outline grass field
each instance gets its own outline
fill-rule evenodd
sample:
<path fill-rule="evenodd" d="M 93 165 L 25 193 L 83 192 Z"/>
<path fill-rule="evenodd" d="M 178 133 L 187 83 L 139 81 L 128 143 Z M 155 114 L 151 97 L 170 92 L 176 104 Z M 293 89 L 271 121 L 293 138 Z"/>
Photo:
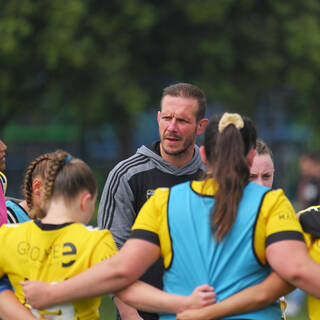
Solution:
<path fill-rule="evenodd" d="M 115 310 L 114 305 L 110 297 L 106 296 L 105 295 L 102 299 L 102 301 L 100 309 L 100 319 L 103 320 L 115 320 Z"/>
<path fill-rule="evenodd" d="M 115 320 L 115 311 L 113 303 L 109 297 L 105 296 L 104 298 L 103 296 L 102 303 L 100 309 L 100 319 L 103 320 Z M 297 316 L 291 317 L 287 317 L 287 320 L 308 320 L 306 303 L 304 305 L 302 310 Z"/>
<path fill-rule="evenodd" d="M 307 315 L 307 306 L 305 302 L 303 306 L 303 307 L 300 313 L 296 316 L 287 317 L 287 320 L 307 320 L 309 319 Z"/>

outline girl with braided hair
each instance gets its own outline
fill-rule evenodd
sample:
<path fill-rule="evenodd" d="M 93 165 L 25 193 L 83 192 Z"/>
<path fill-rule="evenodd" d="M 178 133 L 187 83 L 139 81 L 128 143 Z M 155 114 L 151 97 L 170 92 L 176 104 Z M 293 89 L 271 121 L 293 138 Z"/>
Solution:
<path fill-rule="evenodd" d="M 19 223 L 27 221 L 31 219 L 38 218 L 42 217 L 36 215 L 38 211 L 37 208 L 40 204 L 40 201 L 43 185 L 46 178 L 47 172 L 49 166 L 51 154 L 49 153 L 41 155 L 31 162 L 26 171 L 25 175 L 23 191 L 25 200 L 20 200 L 11 198 L 6 201 L 7 213 L 8 219 L 8 223 Z"/>
<path fill-rule="evenodd" d="M 100 231 L 85 227 L 92 215 L 97 194 L 97 189 L 95 179 L 91 171 L 83 161 L 72 157 L 64 151 L 56 151 L 39 157 L 31 163 L 26 173 L 24 188 L 25 198 L 20 205 L 24 210 L 25 216 L 16 214 L 13 218 L 26 220 L 31 217 L 37 220 L 14 225 L 5 225 L 1 228 L 0 237 L 2 252 L 6 251 L 12 254 L 0 256 L 0 275 L 8 275 L 17 297 L 21 303 L 25 303 L 20 281 L 27 279 L 41 279 L 49 281 L 60 281 L 66 277 L 69 277 L 110 256 L 116 252 L 116 248 L 110 232 L 106 230 Z M 65 319 L 81 318 L 85 316 L 92 316 L 87 319 L 94 319 L 98 317 L 98 307 L 100 303 L 100 298 L 94 298 L 42 311 L 33 310 L 34 314 L 39 317 L 63 315 Z M 42 222 L 37 218 L 43 218 Z"/>
<path fill-rule="evenodd" d="M 21 200 L 9 198 L 6 201 L 7 223 L 11 224 L 24 222 L 28 221 L 32 218 L 42 218 L 37 216 L 36 215 L 36 211 L 32 210 L 40 204 L 40 199 L 47 171 L 49 166 L 50 153 L 41 155 L 31 162 L 26 171 L 23 192 L 26 200 Z M 32 315 L 29 310 L 22 306 L 13 293 L 13 289 L 7 277 L 0 278 L 0 317 L 7 320 L 13 319 L 17 320 L 22 319 L 22 320 L 35 319 Z"/>
<path fill-rule="evenodd" d="M 58 282 L 71 277 L 107 258 L 111 257 L 117 250 L 111 234 L 108 230 L 99 230 L 86 225 L 92 216 L 97 195 L 97 188 L 94 176 L 88 166 L 81 160 L 73 157 L 65 152 L 59 150 L 49 155 L 39 198 L 35 199 L 33 187 L 36 177 L 31 174 L 35 169 L 36 164 L 31 165 L 27 173 L 25 184 L 26 190 L 33 191 L 26 194 L 26 201 L 33 217 L 41 217 L 41 222 L 39 219 L 15 225 L 4 225 L 0 230 L 0 241 L 2 250 L 11 252 L 10 256 L 0 255 L 0 276 L 7 274 L 11 283 L 20 302 L 26 304 L 20 281 L 28 279 L 36 279 L 48 282 Z M 157 310 L 181 311 L 189 307 L 199 307 L 214 302 L 215 295 L 209 286 L 203 286 L 195 290 L 194 294 L 189 297 L 184 297 L 163 293 L 159 290 L 139 281 L 123 292 L 128 298 L 127 302 L 142 308 L 152 308 L 156 305 Z M 33 314 L 41 318 L 70 320 L 75 319 L 98 319 L 99 313 L 100 297 L 90 297 L 66 304 L 53 306 L 44 310 L 31 309 Z M 150 301 L 150 307 L 144 300 Z M 44 158 L 36 163 L 42 163 Z"/>

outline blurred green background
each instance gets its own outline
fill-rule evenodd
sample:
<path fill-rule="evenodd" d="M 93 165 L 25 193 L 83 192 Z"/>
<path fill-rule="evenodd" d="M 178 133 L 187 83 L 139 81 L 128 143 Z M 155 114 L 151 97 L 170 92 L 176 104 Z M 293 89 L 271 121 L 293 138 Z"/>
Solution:
<path fill-rule="evenodd" d="M 309 150 L 320 151 L 319 81 L 320 67 L 320 4 L 318 0 L 299 1 L 223 0 L 148 1 L 136 0 L 111 1 L 85 0 L 45 0 L 41 1 L 23 0 L 0 1 L 0 136 L 8 145 L 8 175 L 10 180 L 8 194 L 18 197 L 24 168 L 34 157 L 44 152 L 62 148 L 87 161 L 95 171 L 101 190 L 109 169 L 118 161 L 133 153 L 139 145 L 149 143 L 157 137 L 156 111 L 158 111 L 162 88 L 175 82 L 190 82 L 205 90 L 208 100 L 208 115 L 225 111 L 238 111 L 253 118 L 257 124 L 260 135 L 271 147 L 275 154 L 276 168 L 276 186 L 282 186 L 293 199 L 298 175 L 297 166 L 299 155 Z"/>
<path fill-rule="evenodd" d="M 299 1 L 251 0 L 183 0 L 160 1 L 126 0 L 119 1 L 77 0 L 7 0 L 0 2 L 0 136 L 8 145 L 7 174 L 9 181 L 7 195 L 19 198 L 25 167 L 39 154 L 57 149 L 64 149 L 85 160 L 93 169 L 101 192 L 108 173 L 115 163 L 131 154 L 142 144 L 147 144 L 157 138 L 156 112 L 159 108 L 162 88 L 176 82 L 191 82 L 204 90 L 208 99 L 207 116 L 225 111 L 238 112 L 249 116 L 256 122 L 260 136 L 269 144 L 274 153 L 276 166 L 275 187 L 282 187 L 295 205 L 297 182 L 299 178 L 298 162 L 301 155 L 309 151 L 320 152 L 320 92 L 319 88 L 320 62 L 320 2 L 316 0 Z M 110 313 L 110 308 L 106 307 L 106 314 Z"/>

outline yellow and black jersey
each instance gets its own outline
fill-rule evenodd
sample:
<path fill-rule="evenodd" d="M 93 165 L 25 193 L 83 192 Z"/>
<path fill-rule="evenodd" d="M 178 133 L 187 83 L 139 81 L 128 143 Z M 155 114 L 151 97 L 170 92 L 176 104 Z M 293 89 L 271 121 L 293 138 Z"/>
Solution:
<path fill-rule="evenodd" d="M 272 190 L 251 182 L 245 187 L 234 224 L 230 230 L 221 241 L 216 241 L 212 234 L 210 224 L 210 211 L 214 206 L 215 196 L 219 186 L 211 179 L 204 181 L 196 181 L 184 183 L 170 188 L 161 188 L 156 190 L 154 195 L 143 206 L 133 226 L 131 237 L 147 240 L 160 246 L 166 270 L 163 280 L 165 290 L 169 292 L 186 295 L 190 294 L 195 287 L 204 283 L 212 285 L 215 289 L 218 301 L 222 300 L 245 288 L 262 282 L 271 272 L 266 260 L 265 251 L 266 246 L 281 240 L 295 240 L 304 241 L 301 227 L 292 206 L 282 190 Z M 245 315 L 245 319 L 280 319 L 281 313 L 279 306 L 274 304 L 264 309 Z M 161 319 L 173 319 L 173 317 L 162 315 Z"/>
<path fill-rule="evenodd" d="M 313 260 L 320 264 L 320 238 L 319 240 L 320 234 L 320 206 L 318 205 L 316 206 L 311 206 L 299 212 L 300 222 L 302 226 L 305 233 L 304 234 L 307 246 L 310 254 Z M 320 299 L 315 298 L 308 294 L 308 313 L 310 320 L 316 320 L 320 319 Z"/>
<path fill-rule="evenodd" d="M 0 241 L 1 245 L 0 266 L 0 277 L 7 274 L 18 298 L 23 303 L 25 303 L 23 292 L 20 282 L 24 280 L 39 280 L 51 283 L 63 281 L 83 271 L 116 253 L 117 249 L 111 234 L 108 230 L 100 230 L 77 223 L 67 223 L 60 225 L 43 224 L 37 220 L 19 224 L 5 225 L 0 228 Z M 98 310 L 100 303 L 100 297 L 76 301 L 72 303 L 56 306 L 47 310 L 33 312 L 41 316 L 50 315 L 59 315 L 59 317 L 49 319 L 97 319 L 99 316 Z"/>
<path fill-rule="evenodd" d="M 290 202 L 280 188 L 276 190 L 270 190 L 265 193 L 264 197 L 256 210 L 256 222 L 254 226 L 254 236 L 253 238 L 255 251 L 261 263 L 266 264 L 265 247 L 274 242 L 281 240 L 294 239 L 303 241 L 302 230 L 297 218 L 294 210 Z M 132 229 L 133 231 L 132 238 L 143 238 L 157 244 L 161 245 L 162 254 L 165 260 L 165 266 L 169 266 L 172 258 L 170 232 L 168 220 L 168 207 L 170 195 L 170 188 L 160 188 L 156 190 L 156 196 L 152 197 L 145 205 L 140 212 L 136 221 Z M 209 202 L 209 206 L 213 204 L 214 195 L 218 188 L 209 180 L 205 183 L 202 181 L 193 181 L 190 185 L 192 191 L 199 195 L 200 202 Z M 187 205 L 185 196 L 178 201 Z M 200 206 L 194 209 L 195 215 L 199 210 Z"/>
<path fill-rule="evenodd" d="M 0 185 L 2 188 L 4 194 L 6 193 L 7 185 L 7 179 L 5 175 L 0 170 Z"/>
<path fill-rule="evenodd" d="M 305 238 L 308 249 L 311 256 L 313 260 L 314 260 L 318 263 L 320 263 L 320 239 L 316 239 L 314 238 L 309 234 L 305 233 Z M 308 311 L 309 319 L 312 320 L 316 320 L 320 319 L 320 299 L 318 299 L 310 295 L 309 294 L 307 299 L 308 307 Z"/>

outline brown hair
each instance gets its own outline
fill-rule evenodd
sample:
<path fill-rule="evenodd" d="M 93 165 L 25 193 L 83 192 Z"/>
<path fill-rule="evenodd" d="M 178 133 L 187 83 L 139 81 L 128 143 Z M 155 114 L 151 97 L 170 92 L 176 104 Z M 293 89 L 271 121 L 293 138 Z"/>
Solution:
<path fill-rule="evenodd" d="M 267 145 L 262 139 L 258 138 L 256 142 L 256 151 L 258 155 L 269 155 L 272 161 L 273 161 L 273 154 L 271 150 Z"/>
<path fill-rule="evenodd" d="M 205 117 L 206 107 L 206 97 L 204 93 L 201 89 L 194 85 L 187 83 L 178 83 L 171 85 L 163 89 L 162 98 L 162 99 L 166 96 L 180 97 L 193 99 L 197 100 L 198 104 L 198 109 L 196 115 L 196 120 L 198 121 L 203 118 Z"/>
<path fill-rule="evenodd" d="M 73 157 L 65 151 L 59 150 L 55 152 L 41 156 L 34 161 L 29 167 L 26 177 L 25 190 L 28 190 L 29 195 L 25 193 L 27 201 L 29 207 L 32 208 L 31 199 L 32 193 L 32 177 L 36 177 L 36 168 L 40 167 L 43 162 L 43 176 L 41 176 L 44 180 L 44 201 L 41 205 L 41 208 L 34 208 L 32 209 L 38 211 L 36 216 L 41 217 L 45 216 L 45 208 L 47 203 L 52 199 L 58 197 L 63 197 L 66 202 L 67 203 L 73 200 L 81 191 L 86 190 L 92 195 L 95 195 L 97 191 L 97 185 L 93 174 L 90 168 L 82 160 Z M 44 162 L 43 160 L 50 160 Z"/>
<path fill-rule="evenodd" d="M 250 172 L 246 157 L 248 153 L 255 145 L 257 134 L 256 129 L 251 120 L 245 117 L 241 117 L 243 121 L 243 126 L 240 130 L 230 123 L 220 133 L 218 128 L 221 117 L 213 116 L 206 127 L 204 141 L 207 160 L 207 177 L 212 178 L 218 183 L 218 190 L 215 196 L 215 202 L 211 210 L 210 219 L 212 232 L 219 242 L 231 228 L 235 220 L 239 204 L 243 194 L 243 190 L 249 180 Z"/>
<path fill-rule="evenodd" d="M 25 175 L 23 191 L 25 200 L 30 211 L 34 210 L 33 209 L 32 198 L 32 191 L 33 193 L 32 186 L 33 180 L 38 176 L 40 176 L 43 181 L 46 179 L 49 166 L 49 162 L 51 155 L 52 154 L 48 153 L 42 155 L 38 157 L 33 161 L 31 162 L 26 171 Z"/>

